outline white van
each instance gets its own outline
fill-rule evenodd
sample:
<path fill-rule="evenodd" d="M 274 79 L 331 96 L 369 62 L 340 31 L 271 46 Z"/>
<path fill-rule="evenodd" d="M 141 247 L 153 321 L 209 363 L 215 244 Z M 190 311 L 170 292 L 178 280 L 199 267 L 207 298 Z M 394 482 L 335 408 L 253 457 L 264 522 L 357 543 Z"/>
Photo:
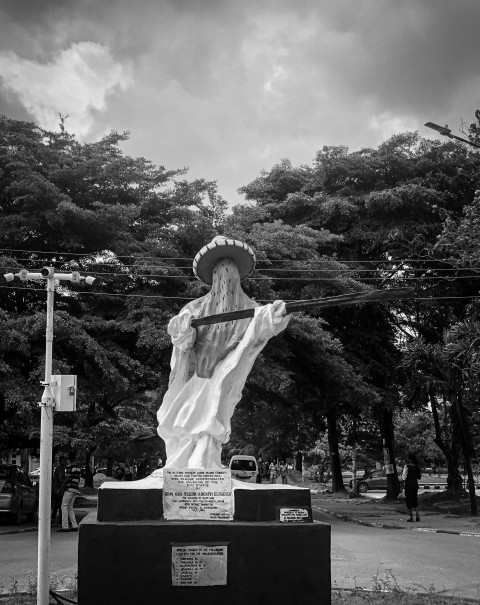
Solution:
<path fill-rule="evenodd" d="M 256 459 L 254 456 L 240 455 L 234 455 L 231 459 L 229 465 L 232 477 L 237 479 L 255 483 L 257 482 L 258 472 L 258 467 Z"/>

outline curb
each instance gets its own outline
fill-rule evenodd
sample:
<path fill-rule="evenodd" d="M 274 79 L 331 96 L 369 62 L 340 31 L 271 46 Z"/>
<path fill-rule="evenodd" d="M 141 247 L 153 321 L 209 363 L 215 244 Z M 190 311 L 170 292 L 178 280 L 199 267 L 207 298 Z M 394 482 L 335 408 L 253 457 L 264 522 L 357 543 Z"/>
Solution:
<path fill-rule="evenodd" d="M 402 527 L 380 523 L 369 522 L 336 513 L 318 506 L 311 506 L 314 508 L 339 519 L 343 521 L 365 526 L 379 528 L 414 531 L 432 533 L 443 533 L 468 537 L 480 538 L 480 534 L 467 532 L 461 532 L 457 531 L 428 528 L 416 528 Z"/>
<path fill-rule="evenodd" d="M 37 532 L 38 530 L 38 525 L 31 527 L 24 527 L 20 526 L 10 529 L 0 529 L 0 536 L 5 535 L 22 534 L 20 533 Z M 85 517 L 90 511 L 86 511 L 84 507 L 77 509 L 75 509 L 77 513 L 81 513 L 77 517 L 79 521 Z M 53 533 L 54 529 L 52 528 L 56 526 L 51 526 L 51 533 Z M 89 508 L 94 508 L 92 507 L 86 507 Z M 81 514 L 84 512 L 86 514 Z"/>
<path fill-rule="evenodd" d="M 35 527 L 19 528 L 20 529 L 8 530 L 5 531 L 1 530 L 0 532 L 0 536 L 5 535 L 19 534 L 23 533 L 34 532 L 38 531 L 38 527 L 36 525 Z"/>
<path fill-rule="evenodd" d="M 447 485 L 446 483 L 434 484 L 431 483 L 427 484 L 420 484 L 419 482 L 419 489 L 427 489 L 425 490 L 432 489 L 446 489 Z M 480 489 L 480 484 L 475 483 L 475 489 Z"/>
<path fill-rule="evenodd" d="M 425 532 L 432 533 L 443 533 L 447 534 L 458 535 L 468 537 L 480 538 L 480 534 L 467 532 L 460 532 L 451 530 L 447 530 L 427 528 L 411 528 L 411 531 Z"/>

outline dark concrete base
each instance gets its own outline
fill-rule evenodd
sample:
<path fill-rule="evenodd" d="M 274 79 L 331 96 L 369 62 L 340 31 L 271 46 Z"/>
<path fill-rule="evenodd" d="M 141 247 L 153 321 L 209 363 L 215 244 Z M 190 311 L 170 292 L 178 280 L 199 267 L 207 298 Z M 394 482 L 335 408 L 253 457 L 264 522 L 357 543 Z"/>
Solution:
<path fill-rule="evenodd" d="M 171 605 L 329 605 L 331 601 L 330 566 L 330 526 L 317 522 L 301 524 L 266 522 L 247 523 L 237 522 L 176 522 L 156 521 L 99 523 L 92 511 L 80 525 L 78 569 L 78 605 L 156 605 L 161 604 Z M 172 586 L 171 556 L 172 544 L 188 544 L 198 545 L 210 543 L 228 545 L 227 586 L 184 587 Z"/>
<path fill-rule="evenodd" d="M 106 522 L 111 521 L 134 521 L 148 519 L 161 519 L 163 516 L 163 490 L 159 489 L 109 489 L 98 489 L 98 521 Z"/>
<path fill-rule="evenodd" d="M 237 488 L 233 489 L 234 499 L 234 521 L 274 521 L 279 519 L 279 508 L 297 507 L 306 508 L 309 513 L 309 520 L 312 521 L 311 510 L 311 499 L 310 490 L 305 488 L 283 488 L 270 489 L 263 487 L 259 489 L 247 489 Z M 131 489 L 119 489 L 111 488 L 98 490 L 98 521 L 105 522 L 153 520 L 163 518 L 162 489 L 134 489 L 134 482 Z"/>

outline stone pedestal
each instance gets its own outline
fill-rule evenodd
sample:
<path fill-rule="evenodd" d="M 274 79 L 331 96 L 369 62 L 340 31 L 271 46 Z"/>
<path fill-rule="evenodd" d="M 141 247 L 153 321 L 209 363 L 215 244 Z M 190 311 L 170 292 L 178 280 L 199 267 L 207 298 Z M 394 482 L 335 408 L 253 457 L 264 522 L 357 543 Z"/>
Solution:
<path fill-rule="evenodd" d="M 278 521 L 280 508 L 299 507 L 307 510 L 311 522 L 311 497 L 309 489 L 289 486 L 274 485 L 244 486 L 236 482 L 237 486 L 233 488 L 234 508 L 234 521 Z M 140 489 L 135 486 L 136 481 L 129 484 L 124 483 L 120 485 L 113 483 L 99 489 L 98 494 L 98 521 L 105 522 L 151 520 L 163 520 L 163 505 L 162 496 L 164 491 L 160 488 Z"/>
<path fill-rule="evenodd" d="M 330 525 L 319 523 L 240 522 L 212 522 L 186 521 L 178 522 L 158 520 L 103 522 L 97 521 L 96 513 L 91 512 L 80 525 L 79 540 L 78 585 L 78 605 L 156 605 L 160 604 L 193 605 L 330 605 Z M 225 585 L 197 586 L 193 585 L 175 586 L 172 577 L 172 551 L 180 545 L 199 545 L 224 546 L 227 570 Z"/>

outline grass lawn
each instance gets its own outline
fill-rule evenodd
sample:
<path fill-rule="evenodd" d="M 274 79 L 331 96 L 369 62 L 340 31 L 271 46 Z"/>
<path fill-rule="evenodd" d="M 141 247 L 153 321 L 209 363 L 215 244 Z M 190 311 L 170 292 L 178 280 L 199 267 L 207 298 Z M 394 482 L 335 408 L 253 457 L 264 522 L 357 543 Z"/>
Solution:
<path fill-rule="evenodd" d="M 382 590 L 364 590 L 359 588 L 352 590 L 342 590 L 334 589 L 332 592 L 332 605 L 462 605 L 460 604 L 469 605 L 475 603 L 479 604 L 480 600 L 463 599 L 452 597 L 448 597 L 441 595 L 412 593 L 399 590 L 386 591 Z M 28 595 L 18 595 L 12 596 L 6 596 L 0 597 L 0 605 L 34 605 L 37 597 Z M 70 592 L 69 593 L 60 593 L 58 600 L 51 598 L 50 603 L 55 604 L 61 603 L 70 604 L 77 601 L 75 595 Z M 68 600 L 63 600 L 61 594 L 65 594 Z"/>
<path fill-rule="evenodd" d="M 378 591 L 367 591 L 360 589 L 352 590 L 332 590 L 332 605 L 448 605 L 454 605 L 480 603 L 479 600 L 462 599 L 460 598 L 443 596 L 443 595 L 413 593 L 396 590 L 390 592 Z"/>

